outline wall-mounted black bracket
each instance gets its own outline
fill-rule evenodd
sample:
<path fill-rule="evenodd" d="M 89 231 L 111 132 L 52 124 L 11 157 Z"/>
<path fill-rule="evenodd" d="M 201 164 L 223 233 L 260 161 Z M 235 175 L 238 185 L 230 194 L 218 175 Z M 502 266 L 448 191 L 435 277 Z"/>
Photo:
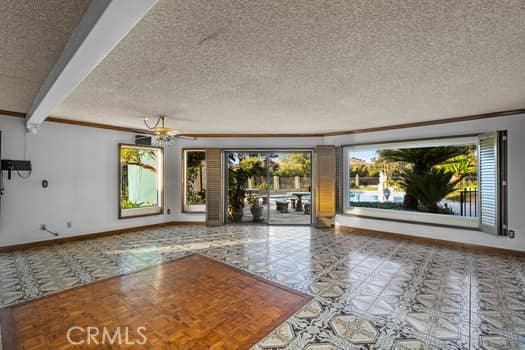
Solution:
<path fill-rule="evenodd" d="M 143 135 L 136 135 L 135 138 L 135 144 L 138 145 L 142 145 L 151 146 L 152 144 L 152 138 L 151 136 Z"/>
<path fill-rule="evenodd" d="M 7 160 L 3 159 L 5 160 L 1 160 L 1 167 L 2 171 L 8 171 L 8 180 L 11 180 L 11 173 L 13 170 L 18 172 L 23 171 L 29 171 L 29 173 L 32 169 L 31 165 L 31 161 L 23 160 Z"/>

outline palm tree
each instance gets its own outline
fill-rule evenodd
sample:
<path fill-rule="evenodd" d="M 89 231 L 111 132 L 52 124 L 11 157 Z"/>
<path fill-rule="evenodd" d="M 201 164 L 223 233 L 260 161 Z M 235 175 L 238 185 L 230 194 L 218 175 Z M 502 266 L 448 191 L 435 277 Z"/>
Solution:
<path fill-rule="evenodd" d="M 452 178 L 450 180 L 452 184 L 457 184 L 464 178 L 469 175 L 476 173 L 476 159 L 475 155 L 474 150 L 470 150 L 468 154 L 462 154 L 452 158 L 448 160 L 443 163 L 436 166 L 436 168 L 444 170 L 453 174 Z"/>
<path fill-rule="evenodd" d="M 465 153 L 467 149 L 463 146 L 441 146 L 439 147 L 411 148 L 382 150 L 379 154 L 381 159 L 382 158 L 389 161 L 409 163 L 412 164 L 411 173 L 416 176 L 421 176 L 427 173 L 436 165 L 443 163 L 452 158 Z M 406 209 L 417 210 L 419 202 L 417 197 L 414 195 L 415 191 L 409 186 L 413 186 L 411 182 L 404 182 L 403 186 L 406 192 L 403 205 Z"/>
<path fill-rule="evenodd" d="M 430 170 L 423 174 L 416 174 L 410 169 L 405 170 L 401 176 L 403 185 L 407 188 L 407 193 L 417 199 L 425 209 L 426 212 L 437 213 L 439 212 L 438 202 L 449 194 L 453 192 L 456 185 L 450 181 L 453 175 L 454 174 L 442 169 L 431 168 Z"/>

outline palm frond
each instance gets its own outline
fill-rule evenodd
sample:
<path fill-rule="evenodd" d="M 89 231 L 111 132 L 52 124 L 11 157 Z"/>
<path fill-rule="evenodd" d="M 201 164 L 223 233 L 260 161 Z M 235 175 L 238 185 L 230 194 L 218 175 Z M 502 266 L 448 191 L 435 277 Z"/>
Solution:
<path fill-rule="evenodd" d="M 401 176 L 403 185 L 406 191 L 406 193 L 416 198 L 425 209 L 426 211 L 433 212 L 439 212 L 438 202 L 454 191 L 454 185 L 450 181 L 453 175 L 453 174 L 442 169 L 433 168 L 423 174 L 417 174 L 410 170 L 405 170 Z"/>

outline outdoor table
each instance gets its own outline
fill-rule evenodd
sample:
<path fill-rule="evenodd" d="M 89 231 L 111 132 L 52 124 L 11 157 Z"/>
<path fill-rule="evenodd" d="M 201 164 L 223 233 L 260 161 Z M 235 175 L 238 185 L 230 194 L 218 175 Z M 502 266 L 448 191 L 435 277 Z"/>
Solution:
<path fill-rule="evenodd" d="M 295 210 L 298 211 L 304 211 L 302 201 L 302 196 L 311 194 L 311 192 L 292 192 L 291 194 L 297 197 L 297 200 L 295 206 Z"/>

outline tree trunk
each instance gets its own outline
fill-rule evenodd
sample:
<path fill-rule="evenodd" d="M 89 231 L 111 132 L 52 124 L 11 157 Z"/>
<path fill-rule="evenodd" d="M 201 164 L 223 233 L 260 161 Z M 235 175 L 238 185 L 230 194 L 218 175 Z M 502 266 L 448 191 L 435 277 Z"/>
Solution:
<path fill-rule="evenodd" d="M 431 213 L 437 213 L 439 212 L 439 208 L 437 204 L 438 203 L 429 203 L 427 206 L 427 211 Z"/>
<path fill-rule="evenodd" d="M 461 181 L 466 175 L 453 175 L 451 178 L 450 183 L 454 185 L 455 185 Z"/>
<path fill-rule="evenodd" d="M 417 210 L 418 206 L 418 199 L 408 194 L 405 194 L 403 203 L 403 207 L 407 209 L 413 210 Z"/>
<path fill-rule="evenodd" d="M 407 194 L 411 192 L 409 188 L 407 188 L 403 203 L 403 207 L 410 210 L 417 210 L 418 208 L 418 199 L 414 196 Z M 422 163 L 416 162 L 413 168 L 413 172 L 415 175 L 419 175 L 423 174 L 426 170 L 426 166 Z"/>

